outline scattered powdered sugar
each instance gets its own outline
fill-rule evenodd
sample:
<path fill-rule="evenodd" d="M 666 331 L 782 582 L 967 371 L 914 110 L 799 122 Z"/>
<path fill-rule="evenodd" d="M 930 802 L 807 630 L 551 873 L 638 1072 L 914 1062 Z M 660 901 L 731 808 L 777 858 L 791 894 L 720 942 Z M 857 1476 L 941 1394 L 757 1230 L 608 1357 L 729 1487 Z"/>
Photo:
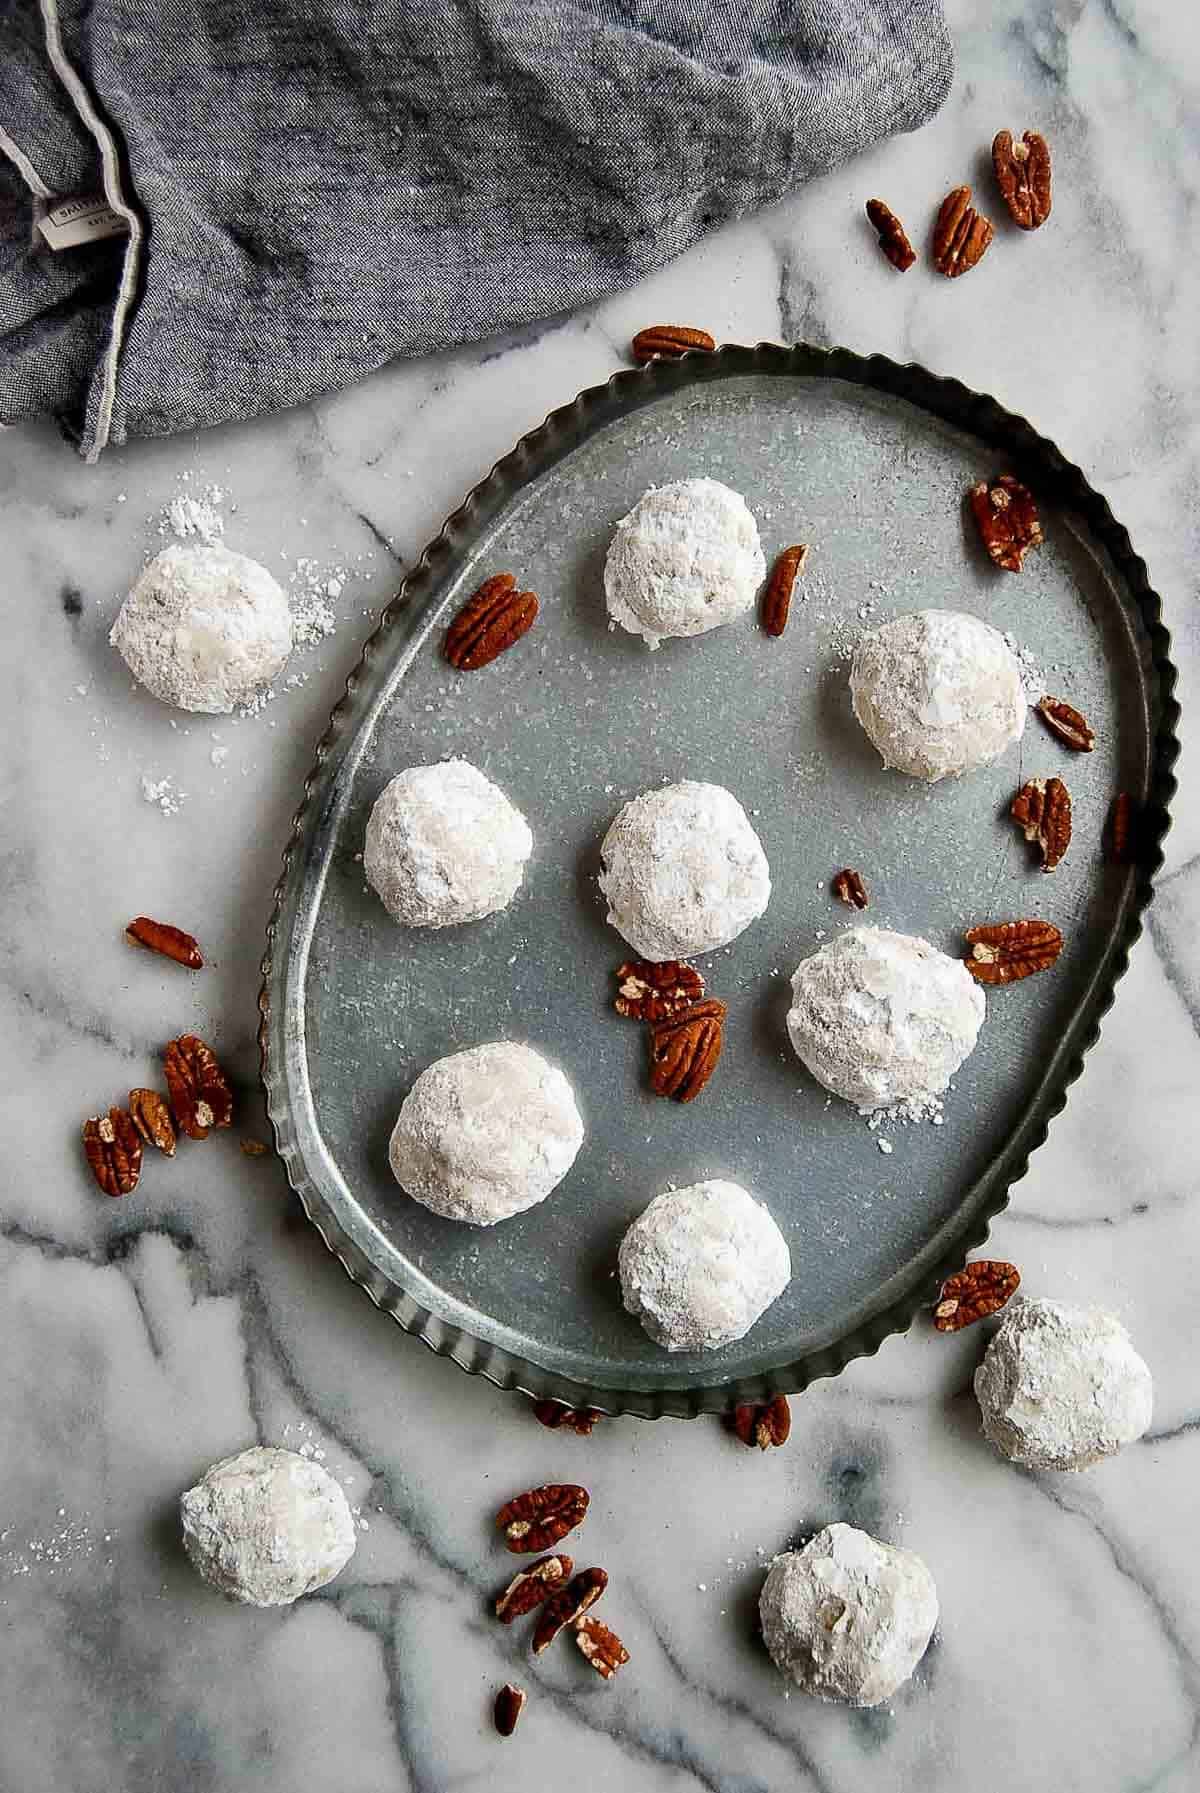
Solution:
<path fill-rule="evenodd" d="M 225 496 L 221 488 L 215 485 L 208 488 L 204 494 L 198 497 L 183 493 L 176 495 L 165 508 L 159 528 L 160 535 L 165 535 L 168 529 L 178 538 L 198 536 L 208 543 L 215 540 L 224 534 L 224 519 L 219 507 Z"/>
<path fill-rule="evenodd" d="M 187 794 L 177 788 L 169 775 L 157 781 L 144 773 L 141 778 L 141 793 L 144 801 L 158 807 L 161 814 L 168 817 L 178 814 Z"/>
<path fill-rule="evenodd" d="M 106 1531 L 98 1541 L 86 1520 L 68 1519 L 65 1508 L 59 1507 L 56 1518 L 64 1522 L 42 1535 L 17 1539 L 13 1526 L 0 1531 L 0 1579 L 26 1576 L 39 1571 L 53 1575 L 92 1558 L 100 1546 L 111 1544 L 113 1534 Z M 108 1556 L 106 1563 L 110 1566 L 112 1559 Z"/>
<path fill-rule="evenodd" d="M 313 557 L 303 556 L 298 558 L 289 579 L 289 605 L 292 615 L 294 647 L 300 649 L 314 646 L 336 631 L 337 620 L 329 601 L 341 595 L 348 574 L 346 568 L 323 569 Z"/>
<path fill-rule="evenodd" d="M 1029 650 L 1025 647 L 1010 633 L 1005 633 L 1003 640 L 1018 664 L 1023 691 L 1029 704 L 1036 705 L 1047 690 L 1043 672 Z"/>

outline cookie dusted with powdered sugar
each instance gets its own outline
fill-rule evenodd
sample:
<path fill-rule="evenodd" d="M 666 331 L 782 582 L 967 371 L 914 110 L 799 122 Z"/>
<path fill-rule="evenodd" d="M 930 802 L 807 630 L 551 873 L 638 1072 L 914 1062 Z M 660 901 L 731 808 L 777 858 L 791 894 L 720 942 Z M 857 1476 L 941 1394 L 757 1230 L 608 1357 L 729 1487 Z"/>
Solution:
<path fill-rule="evenodd" d="M 534 840 L 526 819 L 500 788 L 466 760 L 456 759 L 404 770 L 388 783 L 373 806 L 366 831 L 363 859 L 364 874 L 391 915 L 403 925 L 436 929 L 482 919 L 505 908 L 519 889 Z"/>
<path fill-rule="evenodd" d="M 751 609 L 767 570 L 755 520 L 741 495 L 711 478 L 694 478 L 650 489 L 620 522 L 607 554 L 604 577 L 607 606 L 612 620 L 656 649 L 664 638 L 697 636 L 731 621 Z"/>
<path fill-rule="evenodd" d="M 285 593 L 264 566 L 214 540 L 169 545 L 146 566 L 121 607 L 109 637 L 138 681 L 160 701 L 188 711 L 219 714 L 251 701 L 279 674 L 293 647 L 292 621 Z"/>
<path fill-rule="evenodd" d="M 355 1524 L 343 1488 L 320 1464 L 301 1454 L 274 1447 L 257 1446 L 214 1464 L 197 1484 L 182 1495 L 180 1505 L 183 1540 L 188 1557 L 203 1579 L 234 1600 L 261 1607 L 288 1604 L 331 1581 L 352 1557 L 356 1543 Z"/>
<path fill-rule="evenodd" d="M 895 618 L 864 635 L 854 652 L 849 683 L 855 715 L 883 759 L 884 765 L 932 783 L 990 763 L 1023 734 L 1028 708 L 1019 662 L 999 632 L 974 616 L 947 610 L 928 610 Z"/>

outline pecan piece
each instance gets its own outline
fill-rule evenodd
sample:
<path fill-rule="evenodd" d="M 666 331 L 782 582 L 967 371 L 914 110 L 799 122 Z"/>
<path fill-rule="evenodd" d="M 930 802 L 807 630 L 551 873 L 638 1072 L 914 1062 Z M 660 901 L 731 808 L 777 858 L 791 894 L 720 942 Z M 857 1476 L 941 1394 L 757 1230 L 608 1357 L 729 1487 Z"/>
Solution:
<path fill-rule="evenodd" d="M 916 260 L 916 253 L 900 221 L 884 202 L 876 198 L 866 201 L 866 214 L 877 234 L 881 251 L 891 264 L 900 272 L 906 272 Z"/>
<path fill-rule="evenodd" d="M 639 960 L 623 962 L 617 969 L 619 988 L 614 1004 L 617 1013 L 626 1017 L 655 1022 L 670 1018 L 703 997 L 705 987 L 702 974 L 686 962 L 671 960 L 656 962 Z"/>
<path fill-rule="evenodd" d="M 698 1096 L 711 1077 L 721 1054 L 726 1005 L 715 999 L 708 999 L 694 1004 L 653 1027 L 651 1033 L 651 1086 L 656 1094 L 689 1103 Z"/>
<path fill-rule="evenodd" d="M 617 1670 L 630 1660 L 629 1653 L 615 1633 L 595 1618 L 585 1616 L 579 1619 L 574 1626 L 575 1642 L 586 1660 L 606 1682 L 610 1680 Z"/>
<path fill-rule="evenodd" d="M 790 1405 L 786 1396 L 779 1394 L 766 1404 L 747 1404 L 736 1407 L 727 1419 L 728 1428 L 748 1447 L 763 1450 L 784 1445 L 789 1437 L 791 1424 Z"/>
<path fill-rule="evenodd" d="M 518 1573 L 495 1602 L 495 1614 L 503 1624 L 509 1624 L 533 1611 L 570 1578 L 573 1570 L 573 1560 L 569 1555 L 557 1554 L 544 1557 Z"/>
<path fill-rule="evenodd" d="M 536 1655 L 543 1653 L 565 1627 L 572 1625 L 599 1599 L 607 1587 L 608 1579 L 606 1571 L 594 1566 L 581 1572 L 564 1588 L 553 1594 L 542 1610 L 533 1634 L 532 1651 Z"/>
<path fill-rule="evenodd" d="M 704 330 L 678 325 L 657 325 L 642 329 L 633 337 L 631 346 L 633 358 L 640 365 L 656 359 L 678 359 L 691 350 L 715 351 L 716 345 L 714 338 Z"/>
<path fill-rule="evenodd" d="M 212 1128 L 228 1128 L 232 1122 L 233 1096 L 225 1074 L 210 1047 L 197 1036 L 185 1035 L 168 1043 L 163 1052 L 164 1069 L 171 1107 L 177 1127 L 192 1139 L 204 1140 Z"/>
<path fill-rule="evenodd" d="M 546 1550 L 582 1523 L 589 1505 L 589 1495 L 583 1487 L 568 1484 L 543 1486 L 526 1491 L 504 1505 L 496 1515 L 496 1525 L 504 1534 L 507 1548 L 514 1553 L 532 1553 Z"/>
<path fill-rule="evenodd" d="M 534 1403 L 533 1412 L 538 1421 L 549 1429 L 558 1429 L 564 1427 L 580 1436 L 589 1436 L 604 1416 L 597 1410 L 589 1407 L 576 1409 L 554 1400 L 545 1400 Z"/>
<path fill-rule="evenodd" d="M 967 931 L 965 937 L 972 951 L 966 962 L 968 970 L 979 982 L 989 985 L 1007 985 L 1054 966 L 1062 950 L 1063 938 L 1059 929 L 1051 923 L 1027 919 L 978 926 Z"/>
<path fill-rule="evenodd" d="M 145 1088 L 134 1088 L 129 1093 L 129 1111 L 137 1131 L 143 1140 L 154 1145 L 168 1157 L 173 1157 L 176 1149 L 176 1133 L 167 1103 L 158 1091 Z"/>
<path fill-rule="evenodd" d="M 808 544 L 796 544 L 782 550 L 776 560 L 763 594 L 761 609 L 762 626 L 769 636 L 778 637 L 784 633 L 788 620 L 792 595 L 796 579 L 803 573 L 809 552 Z"/>
<path fill-rule="evenodd" d="M 1016 573 L 1021 571 L 1025 555 L 1031 547 L 1041 546 L 1044 536 L 1033 496 L 1026 487 L 1009 474 L 1002 474 L 989 486 L 986 481 L 980 481 L 970 489 L 969 495 L 972 509 L 983 543 L 990 558 L 1000 568 Z"/>
<path fill-rule="evenodd" d="M 130 943 L 167 957 L 189 969 L 197 970 L 203 967 L 204 961 L 197 942 L 193 936 L 173 926 L 156 921 L 143 915 L 133 919 L 126 927 L 125 936 Z"/>
<path fill-rule="evenodd" d="M 1045 140 L 1038 132 L 1026 131 L 1019 142 L 1015 142 L 1010 131 L 1003 130 L 993 139 L 992 158 L 996 182 L 1013 219 L 1022 230 L 1030 231 L 1039 228 L 1049 216 L 1052 208 L 1050 154 Z"/>
<path fill-rule="evenodd" d="M 940 273 L 949 278 L 957 277 L 974 267 L 982 257 L 992 240 L 993 227 L 989 219 L 976 211 L 971 204 L 971 188 L 965 185 L 951 190 L 940 207 L 934 229 L 932 249 L 934 263 Z"/>
<path fill-rule="evenodd" d="M 1115 796 L 1110 807 L 1104 831 L 1105 854 L 1110 863 L 1120 865 L 1132 863 L 1137 857 L 1137 826 L 1140 816 L 1140 809 L 1128 792 L 1122 791 Z"/>
<path fill-rule="evenodd" d="M 240 1150 L 246 1157 L 260 1157 L 266 1155 L 269 1149 L 266 1144 L 256 1139 L 247 1137 L 239 1141 Z"/>
<path fill-rule="evenodd" d="M 832 881 L 832 893 L 844 903 L 861 911 L 868 907 L 869 897 L 866 885 L 860 873 L 852 868 L 845 868 L 838 872 Z"/>
<path fill-rule="evenodd" d="M 137 1185 L 142 1164 L 143 1146 L 141 1137 L 128 1111 L 114 1106 L 106 1116 L 90 1117 L 83 1125 L 83 1140 L 85 1155 L 97 1183 L 105 1194 L 115 1198 L 131 1193 Z"/>
<path fill-rule="evenodd" d="M 1072 823 L 1071 799 L 1068 789 L 1060 779 L 1053 777 L 1047 780 L 1039 779 L 1028 781 L 1015 796 L 1010 807 L 1011 816 L 1024 833 L 1027 841 L 1038 846 L 1041 853 L 1043 872 L 1051 872 L 1062 860 L 1071 841 Z"/>
<path fill-rule="evenodd" d="M 1064 700 L 1045 695 L 1036 706 L 1036 710 L 1049 730 L 1063 745 L 1076 752 L 1090 752 L 1094 750 L 1096 736 L 1083 715 Z"/>
<path fill-rule="evenodd" d="M 950 1332 L 959 1330 L 998 1311 L 1008 1302 L 1020 1284 L 1020 1274 L 1012 1263 L 995 1260 L 976 1260 L 945 1281 L 934 1311 L 934 1325 L 939 1331 Z"/>
<path fill-rule="evenodd" d="M 524 1689 L 515 1684 L 508 1683 L 504 1685 L 497 1694 L 494 1706 L 494 1726 L 501 1737 L 508 1737 L 513 1734 L 527 1701 L 527 1695 Z"/>
<path fill-rule="evenodd" d="M 508 572 L 491 576 L 461 608 L 449 628 L 444 645 L 444 658 L 457 669 L 467 671 L 481 669 L 513 646 L 533 626 L 540 605 L 534 592 L 517 590 L 515 577 Z"/>

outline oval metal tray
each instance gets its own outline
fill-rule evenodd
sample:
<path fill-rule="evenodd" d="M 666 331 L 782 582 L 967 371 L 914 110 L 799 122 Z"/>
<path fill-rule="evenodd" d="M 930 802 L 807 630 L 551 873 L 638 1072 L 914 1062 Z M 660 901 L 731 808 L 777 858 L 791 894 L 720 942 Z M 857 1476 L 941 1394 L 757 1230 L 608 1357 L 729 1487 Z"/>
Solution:
<path fill-rule="evenodd" d="M 261 1069 L 278 1148 L 306 1212 L 353 1279 L 409 1333 L 501 1386 L 645 1416 L 688 1415 L 803 1387 L 901 1330 L 987 1230 L 1078 1074 L 1139 931 L 1167 824 L 1178 712 L 1159 601 L 1123 527 L 1056 447 L 991 399 L 917 368 L 834 350 L 758 345 L 623 372 L 551 415 L 496 466 L 448 521 L 383 615 L 319 748 L 285 856 L 262 971 Z M 852 1108 L 829 1099 L 802 1073 L 785 1040 L 788 977 L 800 957 L 853 918 L 830 899 L 829 878 L 843 863 L 860 867 L 873 890 L 868 918 L 959 950 L 965 925 L 1030 913 L 1057 921 L 1068 943 L 1054 972 L 988 995 L 988 1021 L 946 1104 L 944 1124 L 889 1128 L 890 1154 Z M 620 803 L 646 786 L 687 775 L 728 785 L 752 813 L 772 866 L 775 893 L 766 915 L 703 969 L 731 1010 L 723 1063 L 702 1100 L 683 1108 L 646 1092 L 641 1028 L 612 1014 L 612 971 L 624 954 L 596 891 L 597 844 Z M 1096 752 L 1071 757 L 1031 718 L 1023 742 L 992 768 L 932 789 L 883 771 L 849 712 L 844 659 L 853 632 L 888 615 L 928 605 L 973 610 L 1012 635 L 1097 728 Z M 443 1222 L 401 1194 L 387 1168 L 386 1143 L 401 1098 L 420 1070 L 441 1054 L 501 1036 L 526 1039 L 564 1067 L 578 1091 L 589 1134 L 571 1175 L 544 1205 L 488 1231 Z M 753 619 L 657 651 L 606 625 L 600 571 L 613 526 L 648 485 L 703 472 L 741 490 L 758 518 L 768 558 L 793 539 L 814 545 L 786 636 L 769 640 Z M 663 1187 L 721 1173 L 743 1182 L 768 1203 L 792 1245 L 794 1282 L 745 1340 L 716 1354 L 667 1356 L 622 1309 L 613 1266 L 625 1225 Z M 369 806 L 394 771 L 455 753 L 468 757 L 499 782 L 531 819 L 537 845 L 524 887 L 508 911 L 474 927 L 433 934 L 396 928 L 364 885 L 359 858 Z M 477 675 L 454 675 L 438 652 L 445 621 L 487 573 L 505 566 L 542 596 L 540 619 L 519 647 Z M 1048 538 L 1019 577 L 995 571 L 982 554 L 963 501 L 969 483 L 1007 467 L 1035 488 Z M 1062 868 L 1043 878 L 1004 812 L 1019 781 L 1059 772 L 1074 795 L 1075 842 Z M 1114 869 L 1099 852 L 1104 815 L 1118 788 L 1145 805 L 1140 863 Z"/>

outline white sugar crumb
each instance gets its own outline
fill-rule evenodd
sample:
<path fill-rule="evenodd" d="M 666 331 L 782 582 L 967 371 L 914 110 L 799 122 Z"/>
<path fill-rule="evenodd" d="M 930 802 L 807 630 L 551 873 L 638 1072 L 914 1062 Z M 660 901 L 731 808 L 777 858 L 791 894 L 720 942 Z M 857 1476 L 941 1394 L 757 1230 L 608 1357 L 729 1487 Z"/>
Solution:
<path fill-rule="evenodd" d="M 157 807 L 162 815 L 169 817 L 178 814 L 183 802 L 186 798 L 186 793 L 176 788 L 170 776 L 157 781 L 144 773 L 141 778 L 141 794 L 144 801 Z"/>
<path fill-rule="evenodd" d="M 1010 633 L 1005 633 L 1004 641 L 1017 662 L 1020 672 L 1021 683 L 1027 702 L 1035 706 L 1046 692 L 1046 684 L 1043 672 L 1029 650 L 1025 647 Z"/>
<path fill-rule="evenodd" d="M 182 539 L 197 536 L 210 543 L 224 534 L 224 519 L 217 507 L 222 495 L 219 488 L 210 488 L 210 495 L 198 498 L 185 494 L 179 494 L 167 505 L 165 513 L 166 524 L 174 535 Z"/>
<path fill-rule="evenodd" d="M 886 1155 L 891 1155 L 894 1149 L 890 1141 L 884 1138 L 878 1138 L 877 1145 L 880 1152 Z"/>

